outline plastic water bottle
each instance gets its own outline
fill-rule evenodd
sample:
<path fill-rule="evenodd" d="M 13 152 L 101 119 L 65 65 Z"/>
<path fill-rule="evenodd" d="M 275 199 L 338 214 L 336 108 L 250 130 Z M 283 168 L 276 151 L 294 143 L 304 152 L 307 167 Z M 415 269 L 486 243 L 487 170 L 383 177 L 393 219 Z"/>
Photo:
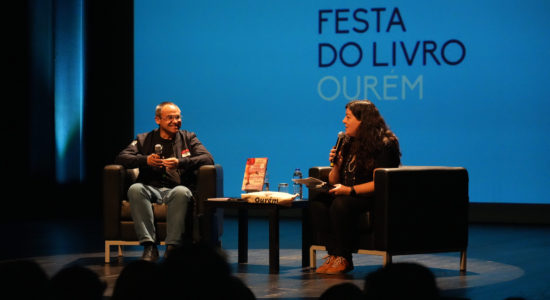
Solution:
<path fill-rule="evenodd" d="M 265 174 L 264 183 L 263 190 L 265 191 L 269 191 L 269 180 L 267 170 Z"/>
<path fill-rule="evenodd" d="M 293 193 L 296 194 L 300 194 L 295 198 L 298 199 L 302 199 L 302 184 L 294 182 L 293 183 Z M 302 179 L 302 174 L 299 168 L 296 168 L 293 174 L 293 179 Z"/>

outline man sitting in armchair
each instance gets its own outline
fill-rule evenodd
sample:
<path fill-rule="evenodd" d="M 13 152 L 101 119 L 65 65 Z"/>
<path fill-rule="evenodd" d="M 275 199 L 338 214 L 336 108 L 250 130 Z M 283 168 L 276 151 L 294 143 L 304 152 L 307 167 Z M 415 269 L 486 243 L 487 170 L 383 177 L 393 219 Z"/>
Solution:
<path fill-rule="evenodd" d="M 200 166 L 214 164 L 213 157 L 197 138 L 195 133 L 180 129 L 181 125 L 181 112 L 178 106 L 171 102 L 163 102 L 156 106 L 155 121 L 160 127 L 148 133 L 142 133 L 123 150 L 118 155 L 115 162 L 127 168 L 139 168 L 139 175 L 136 182 L 128 189 L 128 199 L 130 203 L 131 215 L 135 225 L 135 230 L 140 243 L 144 248 L 142 259 L 150 261 L 156 261 L 159 255 L 157 247 L 156 232 L 154 221 L 153 209 L 151 203 L 163 203 L 167 205 L 167 233 L 165 242 L 167 246 L 165 256 L 181 243 L 185 229 L 187 211 L 193 196 L 191 191 L 196 180 L 195 172 Z"/>

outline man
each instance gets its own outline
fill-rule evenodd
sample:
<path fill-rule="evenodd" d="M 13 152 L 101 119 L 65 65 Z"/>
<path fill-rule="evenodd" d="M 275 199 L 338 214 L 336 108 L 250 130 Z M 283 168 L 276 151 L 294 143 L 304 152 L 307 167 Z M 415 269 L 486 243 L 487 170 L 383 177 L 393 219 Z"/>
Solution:
<path fill-rule="evenodd" d="M 192 200 L 192 190 L 196 180 L 195 175 L 196 171 L 200 166 L 213 164 L 213 157 L 201 143 L 194 133 L 181 129 L 181 112 L 177 105 L 171 102 L 162 102 L 156 107 L 155 120 L 159 128 L 147 133 L 139 134 L 136 139 L 117 156 L 115 162 L 127 168 L 140 168 L 137 182 L 130 186 L 128 192 L 131 214 L 134 221 L 136 233 L 140 243 L 144 248 L 142 259 L 155 262 L 159 257 L 157 245 L 152 202 L 167 204 L 167 233 L 165 242 L 167 246 L 165 256 L 182 242 L 182 237 L 185 232 L 185 220 L 189 204 Z"/>

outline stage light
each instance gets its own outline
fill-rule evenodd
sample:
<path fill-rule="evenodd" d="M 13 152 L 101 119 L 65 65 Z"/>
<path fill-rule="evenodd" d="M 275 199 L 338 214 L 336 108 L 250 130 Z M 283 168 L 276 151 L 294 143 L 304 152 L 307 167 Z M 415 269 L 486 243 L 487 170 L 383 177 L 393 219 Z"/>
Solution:
<path fill-rule="evenodd" d="M 74 181 L 82 181 L 84 176 L 83 145 L 82 139 L 83 133 L 84 78 L 84 21 L 83 0 L 57 0 L 54 5 L 54 30 L 55 34 L 54 43 L 55 54 L 54 73 L 55 82 L 54 86 L 55 110 L 56 170 L 56 178 L 59 183 L 64 183 Z"/>

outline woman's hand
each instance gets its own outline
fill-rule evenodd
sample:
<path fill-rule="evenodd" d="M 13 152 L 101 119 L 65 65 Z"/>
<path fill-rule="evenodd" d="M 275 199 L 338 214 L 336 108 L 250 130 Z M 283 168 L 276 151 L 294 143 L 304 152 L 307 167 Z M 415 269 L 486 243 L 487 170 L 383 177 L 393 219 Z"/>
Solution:
<path fill-rule="evenodd" d="M 328 178 L 328 182 L 331 184 L 336 184 L 336 183 L 340 182 L 339 175 L 339 169 L 342 162 L 342 158 L 337 152 L 336 154 L 336 149 L 337 148 L 333 147 L 330 152 L 329 155 L 329 160 L 331 163 L 332 170 L 331 168 Z"/>
<path fill-rule="evenodd" d="M 330 190 L 329 189 L 329 193 L 336 195 L 350 195 L 351 191 L 351 187 L 345 186 L 341 184 L 336 184 L 334 188 Z"/>
<path fill-rule="evenodd" d="M 331 162 L 335 165 L 339 165 L 338 166 L 341 164 L 342 158 L 337 152 L 336 154 L 336 149 L 337 148 L 333 147 L 330 152 L 329 155 L 329 162 Z"/>

